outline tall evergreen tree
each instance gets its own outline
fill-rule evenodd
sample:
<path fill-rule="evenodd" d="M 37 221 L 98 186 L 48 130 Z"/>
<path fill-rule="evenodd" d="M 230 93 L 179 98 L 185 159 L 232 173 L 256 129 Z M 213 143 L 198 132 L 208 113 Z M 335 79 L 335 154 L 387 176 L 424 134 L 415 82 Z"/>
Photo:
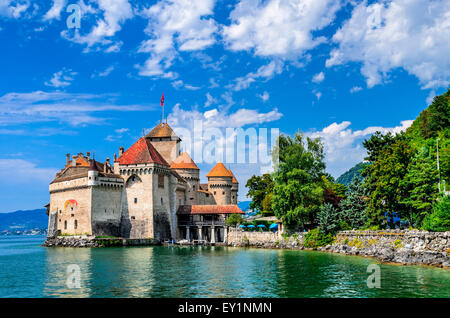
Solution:
<path fill-rule="evenodd" d="M 325 203 L 318 214 L 318 221 L 319 227 L 322 232 L 326 234 L 330 233 L 334 233 L 338 231 L 339 229 L 340 218 L 338 209 L 334 207 L 331 203 Z"/>
<path fill-rule="evenodd" d="M 352 228 L 358 229 L 363 227 L 367 222 L 367 195 L 363 185 L 362 181 L 359 176 L 355 176 L 349 186 L 347 197 L 341 202 L 339 206 L 341 210 L 341 220 L 345 222 Z"/>

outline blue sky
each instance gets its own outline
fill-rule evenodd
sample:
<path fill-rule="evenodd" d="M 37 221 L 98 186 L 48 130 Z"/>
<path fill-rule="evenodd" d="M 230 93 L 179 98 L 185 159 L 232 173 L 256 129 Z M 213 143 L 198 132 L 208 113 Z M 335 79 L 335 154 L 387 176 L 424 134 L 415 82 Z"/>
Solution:
<path fill-rule="evenodd" d="M 203 120 L 208 128 L 279 128 L 282 133 L 293 134 L 299 129 L 308 135 L 323 138 L 327 157 L 327 170 L 336 177 L 364 158 L 362 140 L 377 130 L 385 132 L 405 130 L 436 94 L 444 93 L 450 78 L 450 26 L 448 20 L 450 1 L 400 0 L 387 1 L 267 0 L 128 1 L 124 0 L 63 1 L 0 0 L 0 186 L 1 212 L 41 207 L 48 202 L 48 183 L 65 163 L 65 154 L 92 151 L 100 161 L 113 156 L 120 146 L 128 147 L 147 130 L 159 123 L 161 111 L 160 96 L 164 92 L 169 123 L 176 127 L 191 129 L 193 119 Z M 241 184 L 240 199 L 245 200 L 245 181 L 259 170 L 258 166 L 230 164 Z M 80 29 L 68 28 L 67 20 L 70 15 L 66 10 L 69 4 L 78 4 L 81 11 Z M 212 166 L 199 163 L 203 177 Z"/>

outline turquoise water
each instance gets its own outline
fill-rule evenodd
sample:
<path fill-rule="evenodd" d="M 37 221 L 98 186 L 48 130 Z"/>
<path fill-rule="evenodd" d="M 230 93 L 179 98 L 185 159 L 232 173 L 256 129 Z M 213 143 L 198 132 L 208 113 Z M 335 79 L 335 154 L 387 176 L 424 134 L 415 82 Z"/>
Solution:
<path fill-rule="evenodd" d="M 306 251 L 250 249 L 219 247 L 159 247 L 95 248 L 47 248 L 39 246 L 46 239 L 41 236 L 26 236 L 4 237 L 0 238 L 0 297 L 450 297 L 450 270 L 419 266 L 404 266 L 380 264 L 381 276 L 381 288 L 368 288 L 366 282 L 368 277 L 367 266 L 378 262 L 373 259 Z M 80 288 L 71 289 L 66 286 L 67 268 L 71 264 L 77 264 L 80 269 Z"/>

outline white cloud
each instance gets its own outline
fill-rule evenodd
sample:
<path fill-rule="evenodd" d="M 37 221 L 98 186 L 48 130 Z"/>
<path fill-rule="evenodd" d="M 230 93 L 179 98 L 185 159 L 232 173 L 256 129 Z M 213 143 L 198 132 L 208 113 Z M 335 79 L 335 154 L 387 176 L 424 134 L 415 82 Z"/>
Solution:
<path fill-rule="evenodd" d="M 325 77 L 323 72 L 321 72 L 316 74 L 315 74 L 312 79 L 312 82 L 317 83 L 321 83 L 324 79 Z"/>
<path fill-rule="evenodd" d="M 57 88 L 69 86 L 74 79 L 74 76 L 78 75 L 77 74 L 77 72 L 74 72 L 70 69 L 65 69 L 64 67 L 64 69 L 58 72 L 54 73 L 52 78 L 48 81 L 45 82 L 45 85 Z"/>
<path fill-rule="evenodd" d="M 350 128 L 351 122 L 345 121 L 339 124 L 335 122 L 328 126 L 317 132 L 309 132 L 305 134 L 311 137 L 320 137 L 324 143 L 326 155 L 327 170 L 335 177 L 337 177 L 357 163 L 362 161 L 366 154 L 366 151 L 362 145 L 361 142 L 377 131 L 379 131 L 385 134 L 389 132 L 396 133 L 406 130 L 412 124 L 413 120 L 401 121 L 400 126 L 392 127 L 371 126 L 361 130 L 353 130 Z"/>
<path fill-rule="evenodd" d="M 30 2 L 27 0 L 0 0 L 0 16 L 17 19 L 21 17 L 24 12 L 30 7 Z"/>
<path fill-rule="evenodd" d="M 269 93 L 266 91 L 264 91 L 263 94 L 258 94 L 257 96 L 264 102 L 266 102 L 270 97 Z"/>
<path fill-rule="evenodd" d="M 83 5 L 87 9 L 81 12 L 93 14 L 98 11 L 102 12 L 102 17 L 97 20 L 96 24 L 89 33 L 85 35 L 80 35 L 79 29 L 75 29 L 75 34 L 71 37 L 68 31 L 66 30 L 61 33 L 63 37 L 76 43 L 82 44 L 87 46 L 84 52 L 89 52 L 94 45 L 108 46 L 104 52 L 116 52 L 120 50 L 121 41 L 115 43 L 112 39 L 115 35 L 118 32 L 122 29 L 122 25 L 129 19 L 133 17 L 133 11 L 130 3 L 126 0 L 96 0 L 95 2 L 98 6 L 99 10 L 95 10 L 90 6 Z"/>
<path fill-rule="evenodd" d="M 251 72 L 244 76 L 235 79 L 235 83 L 231 87 L 236 91 L 248 88 L 250 85 L 258 79 L 268 80 L 272 78 L 276 74 L 281 74 L 283 67 L 283 63 L 279 60 L 272 60 L 270 63 L 262 66 L 255 72 L 257 73 Z"/>
<path fill-rule="evenodd" d="M 185 83 L 181 80 L 176 80 L 172 82 L 172 85 L 175 89 L 184 88 L 188 90 L 198 90 L 201 88 L 188 84 Z"/>
<path fill-rule="evenodd" d="M 350 89 L 350 93 L 353 93 L 351 94 L 358 92 L 362 90 L 362 87 L 358 86 L 355 86 Z"/>
<path fill-rule="evenodd" d="M 223 28 L 223 37 L 227 47 L 234 51 L 253 51 L 255 55 L 264 56 L 280 57 L 290 59 L 296 59 L 300 57 L 307 51 L 326 41 L 324 37 L 314 37 L 311 33 L 327 26 L 334 20 L 336 11 L 341 7 L 341 1 L 329 0 L 312 1 L 308 0 L 241 0 L 230 14 L 232 24 Z"/>
<path fill-rule="evenodd" d="M 206 95 L 206 99 L 207 99 L 204 105 L 204 107 L 208 107 L 212 105 L 213 104 L 217 103 L 217 99 L 215 98 L 208 92 Z"/>
<path fill-rule="evenodd" d="M 15 184 L 35 184 L 36 182 L 48 184 L 54 178 L 56 173 L 59 169 L 49 168 L 39 168 L 36 164 L 26 160 L 20 159 L 0 159 L 0 178 L 3 180 L 8 180 L 8 183 Z M 12 176 L 12 171 L 14 172 Z"/>
<path fill-rule="evenodd" d="M 100 77 L 107 77 L 113 70 L 114 72 L 115 67 L 116 66 L 112 65 L 108 67 L 103 71 L 96 73 L 92 74 L 91 77 L 91 78 Z"/>
<path fill-rule="evenodd" d="M 211 18 L 207 18 L 213 14 L 214 0 L 181 0 L 177 1 L 167 0 L 162 0 L 152 6 L 143 10 L 142 14 L 150 21 L 145 31 L 151 39 L 143 41 L 138 52 L 150 53 L 150 57 L 147 60 L 144 65 L 140 67 L 140 75 L 147 76 L 167 76 L 166 71 L 172 64 L 173 59 L 177 56 L 177 50 L 182 51 L 192 51 L 201 50 L 214 44 L 217 27 L 216 22 Z"/>
<path fill-rule="evenodd" d="M 29 93 L 9 93 L 0 97 L 0 126 L 23 124 L 35 122 L 41 122 L 58 121 L 67 123 L 73 126 L 91 124 L 99 124 L 105 122 L 111 114 L 111 112 L 132 111 L 140 111 L 149 110 L 149 106 L 135 105 L 121 105 L 109 103 L 109 99 L 117 96 L 102 94 L 103 95 L 85 94 L 73 94 L 61 92 L 50 92 L 37 91 Z"/>
<path fill-rule="evenodd" d="M 66 5 L 67 1 L 68 0 L 53 0 L 53 4 L 51 8 L 47 12 L 44 16 L 43 20 L 45 21 L 55 19 L 60 20 L 60 18 L 61 12 Z"/>
<path fill-rule="evenodd" d="M 450 2 L 446 0 L 394 0 L 387 2 L 369 4 L 365 1 L 357 5 L 354 9 L 351 17 L 336 33 L 333 37 L 333 41 L 338 44 L 337 48 L 332 50 L 330 57 L 326 62 L 326 66 L 329 67 L 353 61 L 362 63 L 361 72 L 366 78 L 367 86 L 372 87 L 383 82 L 392 70 L 400 68 L 417 77 L 424 88 L 434 88 L 448 85 L 450 80 L 450 40 Z"/>

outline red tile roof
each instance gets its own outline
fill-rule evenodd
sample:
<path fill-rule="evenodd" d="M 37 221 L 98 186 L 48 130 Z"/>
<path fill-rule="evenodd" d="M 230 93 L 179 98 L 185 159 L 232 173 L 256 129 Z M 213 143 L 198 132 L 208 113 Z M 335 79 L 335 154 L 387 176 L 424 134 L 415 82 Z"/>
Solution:
<path fill-rule="evenodd" d="M 181 205 L 178 209 L 177 214 L 235 214 L 233 213 L 240 214 L 245 214 L 237 205 Z"/>
<path fill-rule="evenodd" d="M 233 177 L 233 176 L 230 172 L 225 166 L 222 162 L 220 162 L 216 164 L 206 176 L 207 177 Z"/>
<path fill-rule="evenodd" d="M 199 170 L 198 166 L 195 163 L 192 159 L 187 152 L 184 152 L 178 156 L 171 164 L 171 168 L 174 169 L 190 169 Z"/>
<path fill-rule="evenodd" d="M 142 137 L 118 158 L 119 164 L 123 165 L 134 164 L 155 163 L 163 165 L 170 166 L 166 161 L 158 152 L 153 146 L 148 139 Z"/>
<path fill-rule="evenodd" d="M 232 183 L 236 184 L 240 184 L 239 183 L 235 177 L 232 171 L 230 170 L 232 169 L 228 169 L 228 170 L 232 176 Z"/>

